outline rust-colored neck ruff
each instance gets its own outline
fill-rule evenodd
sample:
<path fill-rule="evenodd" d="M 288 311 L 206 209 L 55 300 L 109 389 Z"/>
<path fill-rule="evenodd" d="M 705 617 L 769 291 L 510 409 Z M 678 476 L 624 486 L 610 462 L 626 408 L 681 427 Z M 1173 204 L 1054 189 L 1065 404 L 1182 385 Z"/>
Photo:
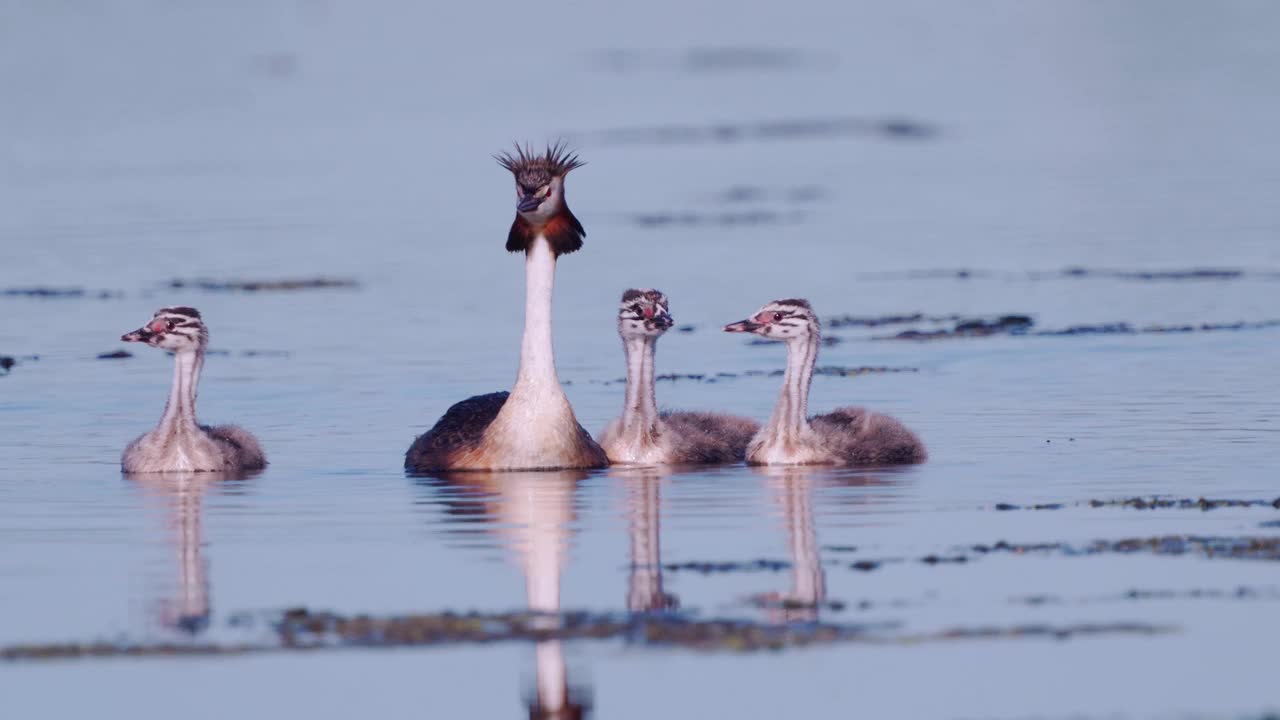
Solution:
<path fill-rule="evenodd" d="M 553 252 L 557 256 L 574 252 L 582 247 L 585 231 L 578 220 L 565 205 L 562 212 L 552 217 L 540 228 L 530 223 L 518 213 L 509 232 L 506 248 L 509 252 L 524 252 L 528 250 L 536 236 L 540 233 L 544 236 Z"/>

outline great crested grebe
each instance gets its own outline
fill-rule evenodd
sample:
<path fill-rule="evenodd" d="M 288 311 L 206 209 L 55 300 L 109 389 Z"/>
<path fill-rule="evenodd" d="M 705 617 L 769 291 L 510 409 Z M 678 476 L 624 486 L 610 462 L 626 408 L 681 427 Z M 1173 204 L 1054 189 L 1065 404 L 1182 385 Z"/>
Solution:
<path fill-rule="evenodd" d="M 829 413 L 806 418 L 808 397 L 820 342 L 820 324 L 809 303 L 801 298 L 769 302 L 749 318 L 726 326 L 726 332 L 748 332 L 786 342 L 787 362 L 783 386 L 777 406 L 768 424 L 755 435 L 747 450 L 747 462 L 756 465 L 889 465 L 922 463 L 928 454 L 918 437 L 894 418 L 857 407 L 841 407 Z"/>
<path fill-rule="evenodd" d="M 760 427 L 759 423 L 749 418 L 706 412 L 658 412 L 655 399 L 655 354 L 657 341 L 673 324 L 666 295 L 654 289 L 629 289 L 623 294 L 618 313 L 618 332 L 622 339 L 627 365 L 626 391 L 623 415 L 610 423 L 600 436 L 600 443 L 611 461 L 617 463 L 656 464 L 704 464 L 737 462 L 743 460 L 747 444 Z"/>
<path fill-rule="evenodd" d="M 208 341 L 208 332 L 199 312 L 191 307 L 177 306 L 159 309 L 145 326 L 122 336 L 121 341 L 140 342 L 174 353 L 175 367 L 171 392 L 162 417 L 156 428 L 133 441 L 126 448 L 122 457 L 122 468 L 125 473 L 253 470 L 263 468 L 267 463 L 261 446 L 251 433 L 234 425 L 210 426 L 200 425 L 195 417 L 197 388 Z"/>
<path fill-rule="evenodd" d="M 604 452 L 578 423 L 556 373 L 552 341 L 552 295 L 557 257 L 578 250 L 586 233 L 565 202 L 564 176 L 584 163 L 558 143 L 539 155 L 517 145 L 515 152 L 497 155 L 498 162 L 515 176 L 518 212 L 508 235 L 506 250 L 526 254 L 526 286 L 525 323 L 518 374 L 513 390 L 471 397 L 450 407 L 431 430 L 416 439 L 406 454 L 405 469 L 411 471 L 597 468 L 609 465 Z"/>

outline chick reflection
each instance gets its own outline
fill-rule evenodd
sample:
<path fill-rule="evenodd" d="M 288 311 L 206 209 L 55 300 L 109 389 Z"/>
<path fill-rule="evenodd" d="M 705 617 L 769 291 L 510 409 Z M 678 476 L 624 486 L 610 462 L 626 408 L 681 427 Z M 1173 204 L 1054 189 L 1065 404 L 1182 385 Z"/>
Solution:
<path fill-rule="evenodd" d="M 585 471 L 524 471 L 452 473 L 428 479 L 427 484 L 448 489 L 450 512 L 456 516 L 473 516 L 477 508 L 491 532 L 503 539 L 525 574 L 527 603 L 530 610 L 549 614 L 544 619 L 548 627 L 555 627 L 561 610 L 560 587 L 571 532 L 569 527 L 575 517 L 573 501 L 577 483 L 586 477 Z M 567 720 L 587 717 L 589 710 L 589 694 L 570 685 L 561 641 L 550 640 L 535 643 L 535 686 L 527 698 L 529 718 L 539 720 Z M 458 495 L 466 499 L 458 503 Z"/>
<path fill-rule="evenodd" d="M 786 593 L 769 593 L 755 598 L 759 603 L 768 607 L 770 619 L 776 622 L 802 622 L 819 620 L 820 611 L 827 605 L 826 577 L 818 545 L 813 506 L 813 491 L 822 486 L 858 487 L 894 485 L 893 481 L 865 475 L 848 475 L 830 469 L 796 466 L 753 466 L 753 471 L 763 476 L 780 510 L 792 565 L 790 591 Z M 858 496 L 857 503 L 872 502 L 876 498 L 869 496 Z"/>
<path fill-rule="evenodd" d="M 633 468 L 613 468 L 612 476 L 624 479 L 627 495 L 627 509 L 630 544 L 630 568 L 627 598 L 627 609 L 632 612 L 642 612 L 673 609 L 679 606 L 677 597 L 664 591 L 661 561 L 660 538 L 660 488 L 667 475 L 657 467 L 637 467 Z"/>
<path fill-rule="evenodd" d="M 167 584 L 156 606 L 156 621 L 163 628 L 195 636 L 207 628 L 211 616 L 209 563 L 203 552 L 204 544 L 202 528 L 203 498 L 209 488 L 228 482 L 245 480 L 252 476 L 248 473 L 200 472 L 159 472 L 126 476 L 148 495 L 149 499 L 162 504 L 167 532 L 167 540 L 176 568 L 173 585 Z"/>

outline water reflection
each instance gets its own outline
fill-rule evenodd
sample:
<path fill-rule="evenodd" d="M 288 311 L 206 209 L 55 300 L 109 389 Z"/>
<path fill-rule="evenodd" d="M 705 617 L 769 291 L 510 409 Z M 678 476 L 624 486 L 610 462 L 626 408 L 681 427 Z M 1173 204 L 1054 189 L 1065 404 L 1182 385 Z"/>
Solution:
<path fill-rule="evenodd" d="M 609 475 L 622 479 L 625 483 L 627 496 L 627 523 L 630 542 L 630 563 L 626 607 L 630 612 L 644 612 L 679 608 L 678 597 L 664 591 L 660 543 L 660 519 L 661 509 L 660 488 L 668 476 L 665 470 L 653 467 L 614 468 Z"/>
<path fill-rule="evenodd" d="M 826 576 L 822 561 L 815 520 L 814 493 L 824 488 L 831 489 L 878 487 L 889 488 L 898 484 L 892 475 L 847 474 L 847 471 L 797 466 L 774 466 L 770 467 L 751 467 L 752 471 L 763 478 L 781 517 L 791 564 L 791 586 L 789 591 L 766 593 L 753 597 L 755 603 L 766 608 L 769 621 L 782 623 L 818 621 L 823 608 L 828 607 Z M 862 505 L 875 503 L 877 499 L 889 499 L 892 495 L 859 493 L 852 495 L 842 492 L 832 499 L 833 503 Z"/>
<path fill-rule="evenodd" d="M 167 582 L 156 604 L 154 618 L 159 627 L 192 636 L 198 635 L 208 627 L 212 611 L 210 596 L 209 560 L 205 557 L 202 525 L 204 495 L 211 488 L 245 480 L 261 473 L 181 472 L 131 474 L 127 478 L 145 493 L 149 502 L 160 505 L 166 526 L 165 544 L 170 551 L 173 565 L 171 581 Z"/>
<path fill-rule="evenodd" d="M 560 588 L 575 514 L 574 494 L 578 483 L 588 475 L 583 471 L 567 471 L 454 473 L 422 479 L 424 483 L 438 490 L 449 517 L 455 522 L 482 522 L 485 531 L 497 536 L 508 548 L 525 575 L 527 605 L 530 610 L 546 613 L 547 628 L 555 627 L 561 608 Z M 529 717 L 533 719 L 566 719 L 586 717 L 590 709 L 590 692 L 570 684 L 561 641 L 549 640 L 536 643 L 534 650 L 535 677 L 533 687 L 526 695 Z"/>

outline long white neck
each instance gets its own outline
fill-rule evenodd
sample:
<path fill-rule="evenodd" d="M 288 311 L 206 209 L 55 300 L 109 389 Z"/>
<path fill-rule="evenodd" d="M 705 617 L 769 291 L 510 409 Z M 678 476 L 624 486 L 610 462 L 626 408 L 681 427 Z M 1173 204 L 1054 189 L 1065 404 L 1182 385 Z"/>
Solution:
<path fill-rule="evenodd" d="M 522 342 L 520 366 L 516 386 L 517 391 L 522 385 L 532 383 L 559 386 L 554 359 L 552 336 L 552 299 L 554 284 L 556 259 L 550 245 L 544 236 L 539 233 L 526 251 L 526 285 L 525 324 Z"/>
<path fill-rule="evenodd" d="M 650 432 L 655 428 L 658 418 L 655 393 L 655 370 L 656 338 L 629 336 L 623 339 L 627 368 L 625 403 L 622 423 L 624 432 Z"/>
<path fill-rule="evenodd" d="M 787 363 L 783 384 L 778 403 L 770 420 L 770 430 L 774 435 L 786 438 L 795 438 L 808 429 L 807 416 L 807 402 L 819 345 L 817 336 L 811 335 L 804 338 L 791 340 L 787 344 Z"/>
<path fill-rule="evenodd" d="M 175 356 L 174 373 L 171 392 L 158 428 L 169 432 L 192 430 L 197 428 L 195 409 L 198 383 L 204 360 L 204 350 L 179 352 Z"/>

